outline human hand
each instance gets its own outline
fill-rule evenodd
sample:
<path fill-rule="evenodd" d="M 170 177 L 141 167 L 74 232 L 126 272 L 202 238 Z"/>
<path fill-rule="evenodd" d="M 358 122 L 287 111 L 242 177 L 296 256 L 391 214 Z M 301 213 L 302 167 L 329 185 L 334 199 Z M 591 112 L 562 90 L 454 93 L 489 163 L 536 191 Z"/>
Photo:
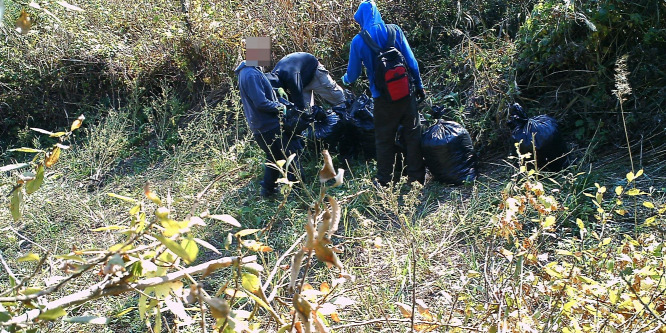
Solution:
<path fill-rule="evenodd" d="M 285 90 L 281 87 L 277 89 L 278 96 L 287 100 L 288 100 L 288 96 Z"/>
<path fill-rule="evenodd" d="M 416 101 L 420 103 L 420 102 L 424 101 L 426 97 L 425 92 L 423 88 L 418 88 L 415 92 Z"/>

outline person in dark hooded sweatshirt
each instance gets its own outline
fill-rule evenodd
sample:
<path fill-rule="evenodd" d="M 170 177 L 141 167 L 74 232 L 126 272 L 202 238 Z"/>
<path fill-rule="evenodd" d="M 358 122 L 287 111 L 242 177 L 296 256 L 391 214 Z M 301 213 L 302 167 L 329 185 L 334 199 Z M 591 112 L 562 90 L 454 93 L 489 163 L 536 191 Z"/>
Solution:
<path fill-rule="evenodd" d="M 393 103 L 387 96 L 382 96 L 374 81 L 375 58 L 377 56 L 365 42 L 360 34 L 355 35 L 351 43 L 347 70 L 342 79 L 343 84 L 348 85 L 352 83 L 360 76 L 363 65 L 369 78 L 369 85 L 374 101 L 374 117 L 377 165 L 377 180 L 383 187 L 392 181 L 398 180 L 401 174 L 401 170 L 394 170 L 398 155 L 394 144 L 399 124 L 404 127 L 405 156 L 406 172 L 410 182 L 417 181 L 423 183 L 425 179 L 425 168 L 420 145 L 421 129 L 417 107 L 417 96 L 419 101 L 425 99 L 425 94 L 417 62 L 402 30 L 396 26 L 395 33 L 395 47 L 404 55 L 415 91 L 408 96 Z M 355 21 L 360 25 L 381 48 L 386 47 L 388 42 L 388 28 L 382 19 L 374 1 L 367 0 L 361 2 L 354 16 Z"/>
<path fill-rule="evenodd" d="M 266 163 L 274 163 L 279 160 L 284 160 L 293 153 L 297 154 L 292 163 L 293 168 L 288 174 L 289 180 L 294 181 L 298 180 L 294 172 L 299 172 L 303 175 L 302 169 L 298 160 L 299 151 L 302 147 L 296 138 L 288 133 L 282 133 L 280 125 L 280 118 L 286 111 L 285 105 L 279 103 L 271 85 L 259 67 L 247 65 L 245 60 L 235 69 L 235 73 L 238 78 L 239 90 L 245 116 L 249 127 L 261 149 L 266 153 Z M 280 175 L 278 170 L 265 165 L 263 179 L 260 183 L 262 197 L 268 197 L 278 192 L 276 181 Z"/>
<path fill-rule="evenodd" d="M 335 106 L 345 102 L 344 90 L 331 78 L 328 71 L 318 60 L 314 55 L 304 52 L 296 52 L 287 55 L 278 61 L 271 72 L 265 74 L 271 84 L 275 88 L 283 88 L 286 92 L 288 96 L 280 96 L 288 99 L 300 110 L 308 110 L 313 104 L 312 98 L 313 91 L 333 106 Z"/>

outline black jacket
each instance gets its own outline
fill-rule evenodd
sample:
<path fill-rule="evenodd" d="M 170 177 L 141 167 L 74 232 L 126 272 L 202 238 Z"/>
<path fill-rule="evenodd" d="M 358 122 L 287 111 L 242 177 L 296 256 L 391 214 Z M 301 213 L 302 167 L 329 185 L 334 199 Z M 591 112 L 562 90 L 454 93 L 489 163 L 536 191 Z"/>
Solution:
<path fill-rule="evenodd" d="M 315 75 L 319 62 L 315 56 L 309 53 L 303 52 L 296 52 L 283 57 L 275 66 L 271 73 L 266 75 L 274 88 L 283 87 L 288 94 L 292 103 L 298 108 L 302 110 L 308 106 L 309 101 L 304 101 L 302 93 L 304 87 L 311 83 Z"/>

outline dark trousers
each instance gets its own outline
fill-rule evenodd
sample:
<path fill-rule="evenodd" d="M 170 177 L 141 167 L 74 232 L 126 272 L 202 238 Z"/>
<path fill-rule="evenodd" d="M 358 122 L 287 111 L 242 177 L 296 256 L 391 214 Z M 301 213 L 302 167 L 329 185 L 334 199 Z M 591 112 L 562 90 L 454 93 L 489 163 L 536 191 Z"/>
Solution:
<path fill-rule="evenodd" d="M 282 133 L 279 127 L 276 129 L 261 133 L 255 133 L 254 138 L 266 155 L 266 163 L 275 163 L 279 160 L 286 160 L 288 156 L 295 153 L 296 156 L 291 164 L 288 174 L 288 179 L 291 181 L 302 180 L 303 170 L 299 162 L 299 156 L 303 146 L 302 138 L 286 133 Z M 264 168 L 264 174 L 262 186 L 269 191 L 275 191 L 277 186 L 276 181 L 281 175 L 279 171 L 271 167 L 266 164 Z"/>
<path fill-rule="evenodd" d="M 388 101 L 381 97 L 374 99 L 374 116 L 377 168 L 377 179 L 383 186 L 391 181 L 396 181 L 400 178 L 402 169 L 402 158 L 398 152 L 395 143 L 399 124 L 403 126 L 403 138 L 405 154 L 404 165 L 410 182 L 414 181 L 425 182 L 425 167 L 421 150 L 421 128 L 416 101 L 414 95 L 395 102 Z"/>

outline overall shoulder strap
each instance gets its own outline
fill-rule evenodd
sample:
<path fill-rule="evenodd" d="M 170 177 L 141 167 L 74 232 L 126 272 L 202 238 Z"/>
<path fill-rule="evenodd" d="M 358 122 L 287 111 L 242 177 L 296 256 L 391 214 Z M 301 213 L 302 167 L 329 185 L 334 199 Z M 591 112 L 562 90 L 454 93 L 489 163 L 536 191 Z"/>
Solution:
<path fill-rule="evenodd" d="M 364 29 L 359 33 L 366 44 L 375 53 L 379 53 L 381 50 L 380 46 L 374 41 L 367 30 Z"/>
<path fill-rule="evenodd" d="M 393 24 L 386 24 L 388 35 L 387 41 L 387 45 L 386 48 L 394 47 L 395 46 L 396 36 L 396 26 Z"/>

